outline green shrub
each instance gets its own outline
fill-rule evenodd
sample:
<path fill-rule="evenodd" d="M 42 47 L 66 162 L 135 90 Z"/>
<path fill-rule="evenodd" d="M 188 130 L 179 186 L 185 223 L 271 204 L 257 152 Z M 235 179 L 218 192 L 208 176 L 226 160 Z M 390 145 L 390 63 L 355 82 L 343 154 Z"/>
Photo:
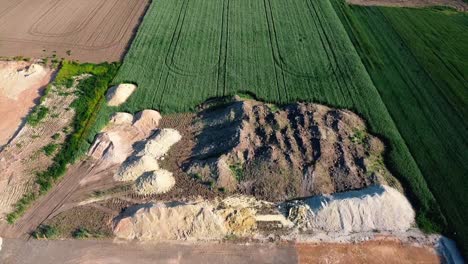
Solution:
<path fill-rule="evenodd" d="M 57 238 L 60 234 L 59 230 L 55 227 L 47 225 L 40 225 L 37 229 L 37 230 L 33 232 L 33 237 L 37 239 L 52 239 Z"/>
<path fill-rule="evenodd" d="M 51 143 L 49 144 L 44 147 L 43 147 L 42 151 L 43 151 L 45 155 L 49 156 L 49 157 L 53 155 L 56 150 L 57 150 L 59 146 L 58 144 Z"/>
<path fill-rule="evenodd" d="M 46 107 L 41 105 L 39 105 L 35 107 L 32 112 L 27 118 L 27 123 L 32 126 L 35 126 L 41 122 L 47 115 L 49 111 L 50 110 Z"/>

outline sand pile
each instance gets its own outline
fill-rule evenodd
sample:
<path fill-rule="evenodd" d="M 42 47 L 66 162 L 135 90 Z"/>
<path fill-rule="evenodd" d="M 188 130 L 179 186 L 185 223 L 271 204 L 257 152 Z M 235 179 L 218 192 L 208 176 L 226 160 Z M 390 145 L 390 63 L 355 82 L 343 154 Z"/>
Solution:
<path fill-rule="evenodd" d="M 140 157 L 137 157 L 126 161 L 124 165 L 120 167 L 114 178 L 119 181 L 135 181 L 145 173 L 148 172 L 152 172 L 158 170 L 159 168 L 158 164 L 156 160 L 150 156 L 144 156 Z"/>
<path fill-rule="evenodd" d="M 114 227 L 114 233 L 117 238 L 125 239 L 152 240 L 166 240 L 197 239 L 206 240 L 223 238 L 227 233 L 223 220 L 220 216 L 214 213 L 214 207 L 209 203 L 204 202 L 196 204 L 184 204 L 171 206 L 163 204 L 154 204 L 140 208 L 134 212 L 131 216 L 123 218 L 117 221 Z"/>
<path fill-rule="evenodd" d="M 385 147 L 380 140 L 367 132 L 365 122 L 357 115 L 349 111 L 330 108 L 322 105 L 306 103 L 295 103 L 282 108 L 252 100 L 241 100 L 237 98 L 233 101 L 212 107 L 213 102 L 209 102 L 199 114 L 193 126 L 197 143 L 190 159 L 184 166 L 187 173 L 201 177 L 203 181 L 215 181 L 217 186 L 232 191 L 237 191 L 269 201 L 280 201 L 291 198 L 333 193 L 362 188 L 376 184 L 385 184 L 399 188 L 399 184 L 384 166 L 382 155 Z"/>
<path fill-rule="evenodd" d="M 95 140 L 88 153 L 89 156 L 108 162 L 116 164 L 124 162 L 131 153 L 133 153 L 133 144 L 138 141 L 144 139 L 153 133 L 157 129 L 161 116 L 157 111 L 151 110 L 144 110 L 145 114 L 139 113 L 134 116 L 128 113 L 117 113 L 112 116 L 110 121 L 106 127 L 97 135 Z"/>
<path fill-rule="evenodd" d="M 317 231 L 345 233 L 360 232 L 366 232 L 375 230 L 382 231 L 407 231 L 415 222 L 415 212 L 406 198 L 399 191 L 387 186 L 373 186 L 362 190 L 339 193 L 333 195 L 319 196 L 303 200 L 304 204 L 293 206 L 290 210 L 289 218 L 295 223 Z"/>
<path fill-rule="evenodd" d="M 121 217 L 117 218 L 114 223 L 114 233 L 119 238 L 128 239 L 151 240 L 165 240 L 188 239 L 206 240 L 221 239 L 229 235 L 233 235 L 241 237 L 258 235 L 257 222 L 269 222 L 282 223 L 289 228 L 291 224 L 279 211 L 275 210 L 275 206 L 271 203 L 255 200 L 255 198 L 243 196 L 233 196 L 223 200 L 203 201 L 190 204 L 171 203 L 165 204 L 153 204 L 128 208 Z M 268 215 L 260 213 L 266 210 L 270 211 Z"/>
<path fill-rule="evenodd" d="M 8 64 L 12 66 L 0 67 L 0 95 L 5 96 L 13 100 L 17 100 L 19 95 L 24 91 L 31 88 L 35 83 L 42 83 L 44 79 L 50 75 L 50 70 L 39 64 L 34 63 L 30 65 L 24 63 L 21 68 L 18 68 L 18 64 L 16 62 L 12 62 Z M 3 62 L 7 64 L 9 62 Z"/>
<path fill-rule="evenodd" d="M 158 160 L 163 158 L 170 148 L 181 139 L 181 135 L 177 130 L 171 129 L 161 129 L 156 132 L 154 137 L 146 140 L 143 149 L 139 151 L 135 150 L 134 154 L 125 161 L 113 178 L 118 181 L 136 181 L 136 192 L 143 195 L 160 194 L 167 192 L 175 185 L 175 180 L 171 172 L 159 168 Z"/>
<path fill-rule="evenodd" d="M 159 194 L 165 193 L 171 190 L 175 184 L 175 179 L 172 173 L 166 170 L 160 169 L 155 169 L 154 171 L 147 174 L 143 174 L 136 182 L 136 187 L 137 193 L 142 195 Z"/>
<path fill-rule="evenodd" d="M 161 129 L 158 133 L 155 138 L 147 141 L 144 148 L 138 155 L 140 156 L 144 156 L 148 155 L 156 159 L 158 159 L 164 156 L 174 144 L 181 140 L 181 135 L 177 130 L 171 129 Z"/>
<path fill-rule="evenodd" d="M 131 95 L 135 90 L 137 88 L 136 85 L 132 84 L 120 84 L 118 85 L 110 88 L 107 93 L 106 96 L 107 101 L 109 106 L 119 106 L 125 102 Z"/>

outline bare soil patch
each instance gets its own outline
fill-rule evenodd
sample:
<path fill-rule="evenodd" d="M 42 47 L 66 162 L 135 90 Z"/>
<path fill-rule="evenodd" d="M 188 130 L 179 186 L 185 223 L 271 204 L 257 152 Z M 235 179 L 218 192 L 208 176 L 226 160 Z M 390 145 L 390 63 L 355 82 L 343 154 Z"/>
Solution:
<path fill-rule="evenodd" d="M 296 246 L 298 255 L 298 260 L 300 264 L 325 263 L 397 263 L 401 264 L 408 263 L 441 263 L 441 259 L 433 248 L 417 245 L 408 244 L 395 240 L 377 240 L 354 244 L 348 243 L 299 244 Z"/>
<path fill-rule="evenodd" d="M 0 148 L 8 142 L 19 128 L 24 122 L 25 118 L 29 112 L 35 105 L 43 89 L 50 81 L 54 70 L 30 62 L 0 61 L 0 144 Z"/>
<path fill-rule="evenodd" d="M 142 16 L 148 4 L 149 0 L 130 0 L 126 1 L 114 0 L 83 0 L 79 1 L 69 0 L 42 0 L 36 1 L 12 0 L 0 0 L 0 55 L 8 56 L 42 57 L 53 54 L 59 58 L 64 58 L 89 62 L 117 61 L 121 59 Z"/>
<path fill-rule="evenodd" d="M 441 6 L 445 6 L 454 8 L 460 11 L 468 11 L 468 3 L 462 0 L 346 0 L 348 3 L 357 5 L 370 6 L 379 6 L 402 7 L 420 7 Z"/>

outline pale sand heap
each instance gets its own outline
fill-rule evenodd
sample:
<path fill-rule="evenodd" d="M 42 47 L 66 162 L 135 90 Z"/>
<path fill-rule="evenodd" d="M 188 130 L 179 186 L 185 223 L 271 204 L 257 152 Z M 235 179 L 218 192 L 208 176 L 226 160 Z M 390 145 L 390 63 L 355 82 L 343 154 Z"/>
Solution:
<path fill-rule="evenodd" d="M 182 137 L 178 131 L 174 129 L 161 129 L 155 138 L 147 141 L 144 148 L 138 155 L 143 156 L 148 155 L 158 159 L 164 156 L 174 144 L 181 140 Z"/>
<path fill-rule="evenodd" d="M 134 181 L 141 176 L 146 172 L 151 172 L 159 169 L 157 161 L 151 156 L 146 155 L 141 157 L 135 157 L 131 160 L 127 161 L 121 166 L 116 174 L 115 173 L 114 179 L 118 181 Z"/>
<path fill-rule="evenodd" d="M 120 84 L 118 85 L 110 88 L 107 93 L 106 96 L 108 103 L 109 106 L 119 106 L 127 101 L 127 100 L 135 90 L 137 88 L 136 85 L 132 84 Z"/>
<path fill-rule="evenodd" d="M 166 170 L 161 169 L 155 171 L 151 173 L 145 174 L 138 178 L 136 182 L 136 193 L 143 195 L 158 194 L 162 194 L 167 192 L 171 190 L 175 184 L 175 179 L 172 173 Z"/>
<path fill-rule="evenodd" d="M 23 68 L 18 70 L 16 67 L 3 67 L 0 71 L 0 95 L 5 96 L 13 100 L 17 100 L 19 95 L 24 91 L 31 88 L 31 85 L 35 83 L 39 83 L 50 74 L 50 70 L 41 65 L 32 63 L 30 66 L 26 66 Z"/>
<path fill-rule="evenodd" d="M 415 224 L 415 212 L 404 195 L 398 191 L 388 186 L 373 186 L 368 188 L 357 191 L 351 191 L 325 196 L 318 196 L 304 200 L 305 204 L 294 207 L 290 210 L 290 218 L 293 222 L 306 224 L 308 228 L 317 231 L 346 233 L 359 232 L 366 232 L 375 230 L 382 231 L 405 231 Z"/>
<path fill-rule="evenodd" d="M 120 112 L 113 115 L 108 124 L 97 136 L 93 144 L 88 152 L 88 155 L 106 162 L 116 164 L 124 162 L 133 151 L 133 144 L 138 141 L 146 138 L 154 132 L 158 127 L 161 116 L 157 111 L 151 110 L 145 110 L 138 113 L 134 116 L 128 113 L 124 113 Z"/>
<path fill-rule="evenodd" d="M 208 202 L 193 204 L 185 204 L 170 206 L 163 204 L 155 204 L 145 205 L 139 209 L 132 215 L 121 219 L 117 221 L 114 227 L 114 233 L 117 238 L 125 239 L 154 240 L 204 239 L 205 240 L 218 239 L 225 237 L 227 231 L 222 218 L 218 214 L 214 213 L 214 206 Z"/>

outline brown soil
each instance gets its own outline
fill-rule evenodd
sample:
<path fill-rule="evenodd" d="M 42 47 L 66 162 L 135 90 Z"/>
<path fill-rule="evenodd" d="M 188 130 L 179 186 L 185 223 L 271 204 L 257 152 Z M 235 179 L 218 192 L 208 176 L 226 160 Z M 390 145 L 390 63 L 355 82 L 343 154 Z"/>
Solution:
<path fill-rule="evenodd" d="M 26 87 L 19 88 L 13 87 L 9 87 L 6 89 L 11 90 L 20 89 L 20 93 L 16 98 L 0 93 L 0 149 L 9 141 L 24 122 L 25 118 L 29 112 L 35 105 L 43 89 L 51 80 L 53 71 L 51 69 L 47 69 L 48 73 L 45 77 L 40 80 L 35 80 L 30 82 L 27 89 L 25 89 Z M 31 65 L 31 62 L 6 62 L 0 61 L 0 73 L 12 70 L 20 70 Z"/>
<path fill-rule="evenodd" d="M 238 190 L 245 194 L 250 194 L 265 200 L 276 201 L 298 197 L 332 193 L 363 188 L 377 183 L 389 184 L 398 188 L 400 186 L 383 165 L 382 156 L 384 147 L 381 141 L 367 132 L 364 121 L 355 114 L 346 110 L 332 109 L 322 105 L 301 103 L 292 104 L 281 108 L 252 100 L 237 100 L 221 105 L 210 107 L 213 103 L 207 104 L 206 109 L 199 113 L 193 127 L 197 142 L 194 148 L 189 162 L 185 164 L 186 172 L 201 178 L 205 181 L 216 181 L 216 186 L 231 191 Z"/>
<path fill-rule="evenodd" d="M 113 218 L 117 216 L 116 212 L 109 210 L 98 205 L 88 205 L 86 206 L 79 206 L 59 214 L 52 219 L 44 222 L 43 224 L 53 226 L 58 228 L 59 233 L 61 238 L 72 238 L 74 233 L 79 229 L 82 228 L 86 229 L 89 233 L 99 237 L 108 237 L 112 235 L 111 222 Z"/>
<path fill-rule="evenodd" d="M 370 6 L 380 6 L 403 7 L 420 7 L 441 6 L 446 6 L 454 8 L 460 11 L 468 11 L 468 3 L 462 0 L 346 0 L 348 3 L 357 5 Z"/>
<path fill-rule="evenodd" d="M 392 240 L 377 240 L 354 244 L 330 244 L 326 243 L 322 244 L 300 244 L 296 245 L 299 263 L 303 264 L 322 263 L 395 263 L 402 264 L 409 263 L 441 263 L 441 260 L 433 248 L 408 244 Z"/>
<path fill-rule="evenodd" d="M 128 45 L 149 2 L 148 0 L 129 0 L 125 1 L 117 0 L 64 0 L 60 1 L 49 0 L 26 1 L 22 0 L 0 0 L 0 34 L 1 38 L 0 55 L 5 56 L 43 57 L 53 55 L 62 58 L 91 62 L 116 61 L 120 60 Z M 67 51 L 71 51 L 71 55 L 67 55 Z"/>

